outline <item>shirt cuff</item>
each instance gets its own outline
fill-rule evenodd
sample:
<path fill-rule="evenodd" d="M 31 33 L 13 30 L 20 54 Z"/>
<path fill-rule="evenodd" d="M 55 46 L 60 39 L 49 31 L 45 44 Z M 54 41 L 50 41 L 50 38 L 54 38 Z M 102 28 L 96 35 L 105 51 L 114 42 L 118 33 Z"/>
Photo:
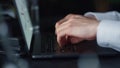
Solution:
<path fill-rule="evenodd" d="M 118 16 L 115 14 L 118 12 L 114 11 L 109 11 L 111 12 L 100 12 L 102 13 L 98 12 L 88 12 L 83 15 L 85 16 L 90 17 L 94 17 L 93 16 L 98 20 L 110 20 L 119 21 Z"/>
<path fill-rule="evenodd" d="M 112 48 L 118 51 L 120 51 L 120 29 L 119 31 L 120 27 L 120 21 L 114 21 L 106 20 L 102 20 L 99 25 L 97 29 L 97 42 L 99 46 Z"/>

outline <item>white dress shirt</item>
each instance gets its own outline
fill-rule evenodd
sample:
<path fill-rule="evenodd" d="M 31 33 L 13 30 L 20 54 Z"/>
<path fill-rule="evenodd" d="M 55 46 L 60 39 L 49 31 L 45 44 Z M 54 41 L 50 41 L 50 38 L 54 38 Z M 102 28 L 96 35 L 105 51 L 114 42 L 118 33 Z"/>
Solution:
<path fill-rule="evenodd" d="M 97 42 L 99 46 L 112 48 L 118 51 L 120 51 L 120 13 L 119 13 L 115 11 L 110 11 L 112 12 L 106 12 L 102 13 L 96 12 L 89 12 L 84 15 L 89 17 L 94 16 L 100 21 L 100 23 L 97 29 L 97 36 L 96 36 L 97 38 Z"/>

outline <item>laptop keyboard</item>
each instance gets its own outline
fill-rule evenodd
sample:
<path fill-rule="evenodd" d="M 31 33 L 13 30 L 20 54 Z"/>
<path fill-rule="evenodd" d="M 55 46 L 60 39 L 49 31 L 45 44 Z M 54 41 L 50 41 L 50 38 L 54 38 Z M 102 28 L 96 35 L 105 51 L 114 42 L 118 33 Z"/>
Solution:
<path fill-rule="evenodd" d="M 42 54 L 54 54 L 58 53 L 56 54 L 63 53 L 82 53 L 87 51 L 88 53 L 89 51 L 90 50 L 95 51 L 95 48 L 94 43 L 89 42 L 91 43 L 87 42 L 87 45 L 86 42 L 75 44 L 74 45 L 72 44 L 65 45 L 64 47 L 60 47 L 57 42 L 56 39 L 56 38 L 55 34 L 51 33 L 42 33 L 41 36 L 41 45 L 34 46 L 33 53 L 38 55 L 39 53 L 39 55 Z"/>
<path fill-rule="evenodd" d="M 42 52 L 47 53 L 55 52 L 57 50 L 57 46 L 55 45 L 56 41 L 54 40 L 56 40 L 55 35 L 51 34 L 44 34 L 42 35 L 41 46 L 41 52 L 44 53 Z"/>
<path fill-rule="evenodd" d="M 56 38 L 55 34 L 49 33 L 46 34 L 45 32 L 43 35 L 42 33 L 41 47 L 41 53 L 57 53 L 55 52 L 60 53 L 70 53 L 68 52 L 72 53 L 70 52 L 76 52 L 78 47 L 78 44 L 73 44 L 75 45 L 71 44 L 65 45 L 64 47 L 60 47 L 57 42 L 56 39 Z"/>

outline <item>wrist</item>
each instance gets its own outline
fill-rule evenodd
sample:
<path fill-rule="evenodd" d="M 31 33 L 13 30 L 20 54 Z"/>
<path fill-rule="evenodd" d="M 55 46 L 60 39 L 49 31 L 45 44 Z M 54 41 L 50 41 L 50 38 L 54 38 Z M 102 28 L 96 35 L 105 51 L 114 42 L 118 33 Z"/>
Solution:
<path fill-rule="evenodd" d="M 90 25 L 92 26 L 89 26 L 89 39 L 87 40 L 95 40 L 97 35 L 97 30 L 99 23 L 99 21 L 97 20 L 93 20 Z"/>
<path fill-rule="evenodd" d="M 97 30 L 99 23 L 99 21 L 98 20 L 94 20 L 93 29 L 92 27 L 93 35 L 93 39 L 96 39 L 97 34 Z"/>

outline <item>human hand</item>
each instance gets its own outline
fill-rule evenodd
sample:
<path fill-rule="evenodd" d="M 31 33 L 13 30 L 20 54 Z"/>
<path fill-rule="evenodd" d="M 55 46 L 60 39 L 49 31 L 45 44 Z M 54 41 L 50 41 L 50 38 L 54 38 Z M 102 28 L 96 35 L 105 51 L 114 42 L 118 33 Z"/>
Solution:
<path fill-rule="evenodd" d="M 93 17 L 93 18 L 86 17 L 81 15 L 70 14 L 68 15 L 64 18 L 57 22 L 55 26 L 56 30 L 56 32 L 58 44 L 62 46 L 63 45 L 67 44 L 69 42 L 74 44 L 75 43 L 82 42 L 80 41 L 87 40 L 94 40 L 96 38 L 97 28 L 97 27 L 99 23 L 99 21 Z"/>

